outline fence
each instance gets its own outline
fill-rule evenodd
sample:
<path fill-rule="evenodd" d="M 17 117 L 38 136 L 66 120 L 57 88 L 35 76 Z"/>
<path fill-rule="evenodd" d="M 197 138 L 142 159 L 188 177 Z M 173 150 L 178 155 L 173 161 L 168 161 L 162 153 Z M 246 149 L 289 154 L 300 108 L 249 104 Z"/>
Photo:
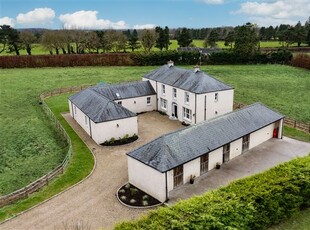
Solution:
<path fill-rule="evenodd" d="M 53 123 L 56 129 L 60 134 L 66 141 L 68 145 L 68 151 L 62 163 L 53 170 L 35 181 L 24 187 L 9 194 L 0 197 L 0 208 L 4 206 L 20 199 L 28 197 L 28 195 L 35 192 L 44 186 L 49 184 L 50 181 L 58 175 L 63 173 L 71 157 L 72 151 L 72 147 L 71 140 L 67 133 L 55 116 L 48 106 L 45 102 L 44 99 L 51 96 L 69 92 L 75 92 L 80 91 L 90 86 L 91 85 L 82 85 L 84 86 L 55 89 L 51 91 L 42 93 L 40 96 L 40 103 L 44 112 L 49 118 Z"/>
<path fill-rule="evenodd" d="M 302 131 L 308 133 L 310 133 L 310 124 L 302 123 L 304 122 L 299 122 L 290 118 L 285 117 L 284 122 L 285 125 L 289 126 Z M 239 109 L 245 107 L 246 105 L 241 103 L 235 102 L 234 103 L 234 109 Z"/>

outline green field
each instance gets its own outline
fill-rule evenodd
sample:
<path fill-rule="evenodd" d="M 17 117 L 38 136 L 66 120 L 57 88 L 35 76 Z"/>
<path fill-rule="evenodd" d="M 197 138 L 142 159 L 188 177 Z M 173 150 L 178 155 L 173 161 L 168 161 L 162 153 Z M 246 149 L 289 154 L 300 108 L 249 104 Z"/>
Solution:
<path fill-rule="evenodd" d="M 32 55 L 49 55 L 49 51 L 45 50 L 40 44 L 34 44 L 32 50 Z M 275 48 L 283 46 L 277 41 L 261 41 L 260 43 L 260 47 L 263 48 Z M 175 50 L 179 47 L 177 41 L 178 40 L 170 40 L 171 43 L 169 47 L 169 50 Z M 193 40 L 192 45 L 196 47 L 203 47 L 204 40 Z M 231 48 L 224 45 L 224 41 L 220 41 L 218 42 L 217 43 L 217 47 L 220 48 L 227 48 L 225 49 Z M 26 51 L 27 50 L 20 50 L 20 55 L 28 55 Z M 10 53 L 2 52 L 0 55 L 15 55 L 15 53 Z M 159 49 L 155 47 L 153 47 L 152 51 L 159 51 Z M 290 47 L 297 47 L 297 43 L 293 43 L 295 44 L 290 45 Z M 144 48 L 140 48 L 136 51 L 142 52 Z M 127 48 L 127 52 L 131 52 L 131 50 Z M 302 44 L 302 46 L 306 46 L 306 44 Z M 62 53 L 61 50 L 60 53 Z"/>
<path fill-rule="evenodd" d="M 157 67 L 87 67 L 85 68 L 52 68 L 30 69 L 2 69 L 0 78 L 1 82 L 1 101 L 0 105 L 1 117 L 0 124 L 1 128 L 0 133 L 1 158 L 0 163 L 0 194 L 6 194 L 19 188 L 40 177 L 60 163 L 66 153 L 66 146 L 54 132 L 42 111 L 38 102 L 38 95 L 44 91 L 55 88 L 103 81 L 108 82 L 114 82 L 138 80 L 142 75 Z M 310 72 L 308 71 L 287 66 L 275 65 L 248 65 L 244 66 L 203 66 L 201 69 L 235 87 L 235 100 L 248 104 L 260 101 L 294 119 L 310 123 Z"/>
<path fill-rule="evenodd" d="M 310 209 L 308 209 L 297 213 L 293 216 L 287 220 L 280 224 L 276 226 L 269 228 L 269 230 L 309 230 L 310 222 Z"/>

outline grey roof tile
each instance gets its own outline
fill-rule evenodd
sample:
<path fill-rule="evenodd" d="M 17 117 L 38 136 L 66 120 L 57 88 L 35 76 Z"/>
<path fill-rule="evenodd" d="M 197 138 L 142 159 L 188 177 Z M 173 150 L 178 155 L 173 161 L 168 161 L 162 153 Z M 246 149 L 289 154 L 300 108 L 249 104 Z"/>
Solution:
<path fill-rule="evenodd" d="M 76 106 L 86 115 L 94 122 L 96 123 L 114 120 L 126 118 L 136 116 L 136 114 L 132 112 L 102 95 L 101 95 L 96 92 L 91 88 L 89 88 L 73 95 L 68 99 Z"/>
<path fill-rule="evenodd" d="M 144 78 L 152 80 L 172 86 L 178 88 L 191 92 L 199 94 L 204 93 L 233 89 L 233 87 L 229 86 L 218 80 L 212 77 L 201 71 L 195 72 L 191 70 L 180 68 L 174 66 L 168 67 L 168 65 L 164 65 L 159 68 L 145 75 L 144 74 Z"/>
<path fill-rule="evenodd" d="M 156 93 L 149 81 L 141 81 L 137 82 L 133 82 L 121 84 L 109 85 L 102 85 L 94 87 L 92 89 L 102 95 L 112 100 L 129 99 L 127 98 L 140 97 L 150 95 L 155 95 Z"/>
<path fill-rule="evenodd" d="M 268 108 L 260 103 L 256 103 L 242 109 L 217 117 L 208 121 L 197 124 L 162 136 L 154 140 L 127 154 L 129 156 L 161 172 L 165 172 L 214 150 L 243 136 L 253 132 L 283 118 L 284 116 Z"/>

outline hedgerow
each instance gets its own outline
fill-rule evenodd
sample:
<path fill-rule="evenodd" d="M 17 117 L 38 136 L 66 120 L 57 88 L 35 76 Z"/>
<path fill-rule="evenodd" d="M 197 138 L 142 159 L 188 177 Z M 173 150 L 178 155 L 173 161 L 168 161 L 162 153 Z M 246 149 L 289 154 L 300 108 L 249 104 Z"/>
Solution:
<path fill-rule="evenodd" d="M 299 158 L 280 165 L 260 174 L 236 181 L 227 186 L 200 196 L 195 197 L 182 201 L 171 207 L 164 207 L 151 212 L 137 221 L 125 222 L 116 225 L 116 229 L 203 229 L 225 229 L 229 230 L 238 229 L 263 229 L 267 227 L 280 222 L 299 210 L 310 206 L 310 156 Z"/>
<path fill-rule="evenodd" d="M 306 54 L 299 54 L 293 58 L 291 62 L 291 65 L 297 67 L 308 69 L 310 70 L 310 56 Z"/>
<path fill-rule="evenodd" d="M 162 51 L 164 52 L 138 53 L 132 53 L 132 58 L 137 65 L 145 66 L 162 65 L 167 63 L 167 61 L 172 60 L 178 65 L 194 65 L 198 64 L 203 61 L 204 56 L 197 52 L 188 52 L 168 51 Z"/>
<path fill-rule="evenodd" d="M 211 64 L 265 64 L 288 64 L 292 58 L 292 54 L 290 51 L 284 50 L 280 50 L 278 51 L 267 53 L 258 53 L 254 55 L 243 55 L 239 53 L 231 51 L 224 51 L 213 53 L 209 55 L 208 63 Z"/>

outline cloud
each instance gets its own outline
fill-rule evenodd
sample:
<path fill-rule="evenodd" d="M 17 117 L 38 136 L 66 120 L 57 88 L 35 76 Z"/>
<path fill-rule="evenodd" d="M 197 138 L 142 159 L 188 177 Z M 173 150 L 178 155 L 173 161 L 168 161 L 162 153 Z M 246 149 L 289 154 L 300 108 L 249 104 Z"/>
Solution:
<path fill-rule="evenodd" d="M 224 2 L 224 0 L 198 0 L 201 2 L 208 4 L 223 4 Z"/>
<path fill-rule="evenodd" d="M 55 12 L 53 9 L 49 8 L 35 8 L 35 9 L 24 14 L 25 13 L 21 13 L 17 15 L 16 20 L 17 24 L 26 24 L 39 25 L 51 23 L 55 17 Z"/>
<path fill-rule="evenodd" d="M 128 25 L 123 21 L 113 22 L 109 20 L 102 19 L 98 19 L 97 16 L 98 12 L 96 11 L 87 11 L 81 10 L 83 11 L 78 11 L 71 14 L 62 14 L 58 17 L 62 23 L 64 28 L 67 29 L 123 29 L 128 28 Z"/>
<path fill-rule="evenodd" d="M 134 24 L 133 29 L 152 29 L 156 27 L 156 25 L 154 24 L 145 24 L 141 25 L 135 25 Z"/>
<path fill-rule="evenodd" d="M 244 14 L 249 15 L 251 22 L 257 23 L 262 26 L 274 25 L 283 24 L 296 24 L 298 20 L 305 21 L 309 17 L 310 7 L 310 0 L 280 0 L 268 1 L 264 0 L 266 1 L 254 2 L 249 1 L 242 3 L 240 9 L 233 13 L 240 14 Z"/>
<path fill-rule="evenodd" d="M 0 25 L 11 25 L 9 26 L 14 27 L 15 23 L 15 20 L 12 18 L 6 17 L 2 17 L 4 18 L 0 18 Z"/>

